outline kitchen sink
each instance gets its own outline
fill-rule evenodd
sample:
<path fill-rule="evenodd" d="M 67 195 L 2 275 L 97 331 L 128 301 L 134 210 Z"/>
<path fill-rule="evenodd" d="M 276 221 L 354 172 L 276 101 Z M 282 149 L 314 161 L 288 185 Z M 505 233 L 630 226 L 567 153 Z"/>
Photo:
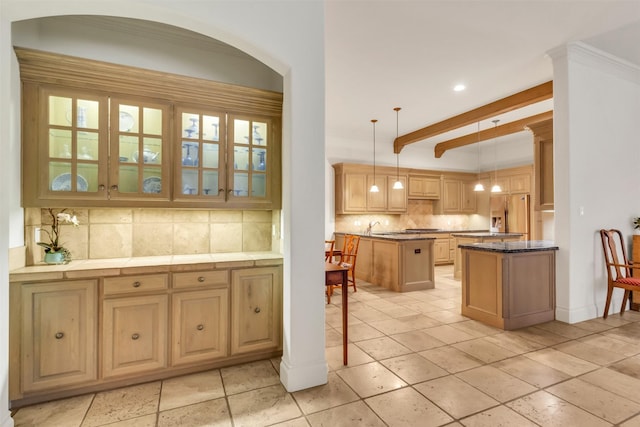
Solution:
<path fill-rule="evenodd" d="M 441 231 L 441 229 L 433 228 L 416 228 L 414 229 L 405 229 L 404 233 L 424 233 Z"/>

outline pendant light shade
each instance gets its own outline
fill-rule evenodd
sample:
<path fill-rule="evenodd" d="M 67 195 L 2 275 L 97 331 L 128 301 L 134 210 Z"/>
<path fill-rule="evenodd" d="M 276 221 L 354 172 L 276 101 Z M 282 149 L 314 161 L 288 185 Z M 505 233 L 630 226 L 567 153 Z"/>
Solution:
<path fill-rule="evenodd" d="M 480 149 L 479 145 L 480 141 L 480 124 L 478 121 L 477 128 L 477 172 L 479 175 L 480 169 Z M 475 192 L 480 192 L 485 191 L 485 189 L 482 183 L 483 182 L 477 181 L 479 182 L 475 184 L 474 189 Z"/>
<path fill-rule="evenodd" d="M 396 153 L 396 158 L 397 162 L 396 169 L 397 174 L 397 178 L 392 188 L 395 189 L 403 189 L 404 187 L 402 183 L 399 178 L 399 153 Z M 394 111 L 396 111 L 396 138 L 397 140 L 399 134 L 398 131 L 398 120 L 399 112 L 401 109 L 400 107 L 396 107 L 395 106 Z"/>
<path fill-rule="evenodd" d="M 494 146 L 494 183 L 491 189 L 492 194 L 493 193 L 497 193 L 502 192 L 502 190 L 497 180 L 497 150 L 495 146 L 496 145 L 497 133 L 497 125 L 499 121 L 498 119 L 492 121 L 494 124 L 494 128 L 495 132 L 493 144 Z"/>
<path fill-rule="evenodd" d="M 376 182 L 376 174 L 375 147 L 375 125 L 377 121 L 376 119 L 372 119 L 371 121 L 373 125 L 373 184 L 370 189 L 370 192 L 375 193 L 379 192 L 379 189 L 375 182 Z"/>

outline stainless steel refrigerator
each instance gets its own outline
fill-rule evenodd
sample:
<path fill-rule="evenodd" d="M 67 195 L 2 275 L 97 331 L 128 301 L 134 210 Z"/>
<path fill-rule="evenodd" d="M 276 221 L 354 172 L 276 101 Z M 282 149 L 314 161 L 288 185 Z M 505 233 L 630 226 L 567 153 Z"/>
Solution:
<path fill-rule="evenodd" d="M 518 195 L 491 196 L 490 201 L 490 226 L 492 232 L 523 233 L 523 240 L 529 240 L 530 212 L 530 196 L 526 194 Z"/>

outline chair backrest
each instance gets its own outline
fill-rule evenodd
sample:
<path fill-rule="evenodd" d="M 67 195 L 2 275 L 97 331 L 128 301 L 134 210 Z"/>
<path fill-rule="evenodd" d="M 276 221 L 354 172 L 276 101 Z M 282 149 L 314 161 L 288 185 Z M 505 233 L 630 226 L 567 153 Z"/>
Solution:
<path fill-rule="evenodd" d="M 341 265 L 348 264 L 351 269 L 355 269 L 356 260 L 357 256 L 360 239 L 360 236 L 352 235 L 344 235 L 344 242 L 340 262 Z"/>
<path fill-rule="evenodd" d="M 335 245 L 335 240 L 325 240 L 325 262 L 328 261 L 332 261 L 333 259 L 333 253 Z"/>
<path fill-rule="evenodd" d="M 616 229 L 605 230 L 601 228 L 600 232 L 609 281 L 615 281 L 621 278 L 630 277 L 631 273 L 624 243 L 624 240 L 621 232 Z"/>

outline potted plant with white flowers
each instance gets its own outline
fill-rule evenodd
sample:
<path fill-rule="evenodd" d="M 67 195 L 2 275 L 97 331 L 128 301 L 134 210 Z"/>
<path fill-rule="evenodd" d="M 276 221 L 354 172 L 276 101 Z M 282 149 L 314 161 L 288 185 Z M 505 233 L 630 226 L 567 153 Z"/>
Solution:
<path fill-rule="evenodd" d="M 67 223 L 77 227 L 79 224 L 77 217 L 66 212 L 66 208 L 56 214 L 53 209 L 49 207 L 48 211 L 52 219 L 51 232 L 43 228 L 40 231 L 45 233 L 49 238 L 49 242 L 38 242 L 37 244 L 45 248 L 44 262 L 50 264 L 65 264 L 71 261 L 71 252 L 63 246 L 60 242 L 61 225 Z"/>

